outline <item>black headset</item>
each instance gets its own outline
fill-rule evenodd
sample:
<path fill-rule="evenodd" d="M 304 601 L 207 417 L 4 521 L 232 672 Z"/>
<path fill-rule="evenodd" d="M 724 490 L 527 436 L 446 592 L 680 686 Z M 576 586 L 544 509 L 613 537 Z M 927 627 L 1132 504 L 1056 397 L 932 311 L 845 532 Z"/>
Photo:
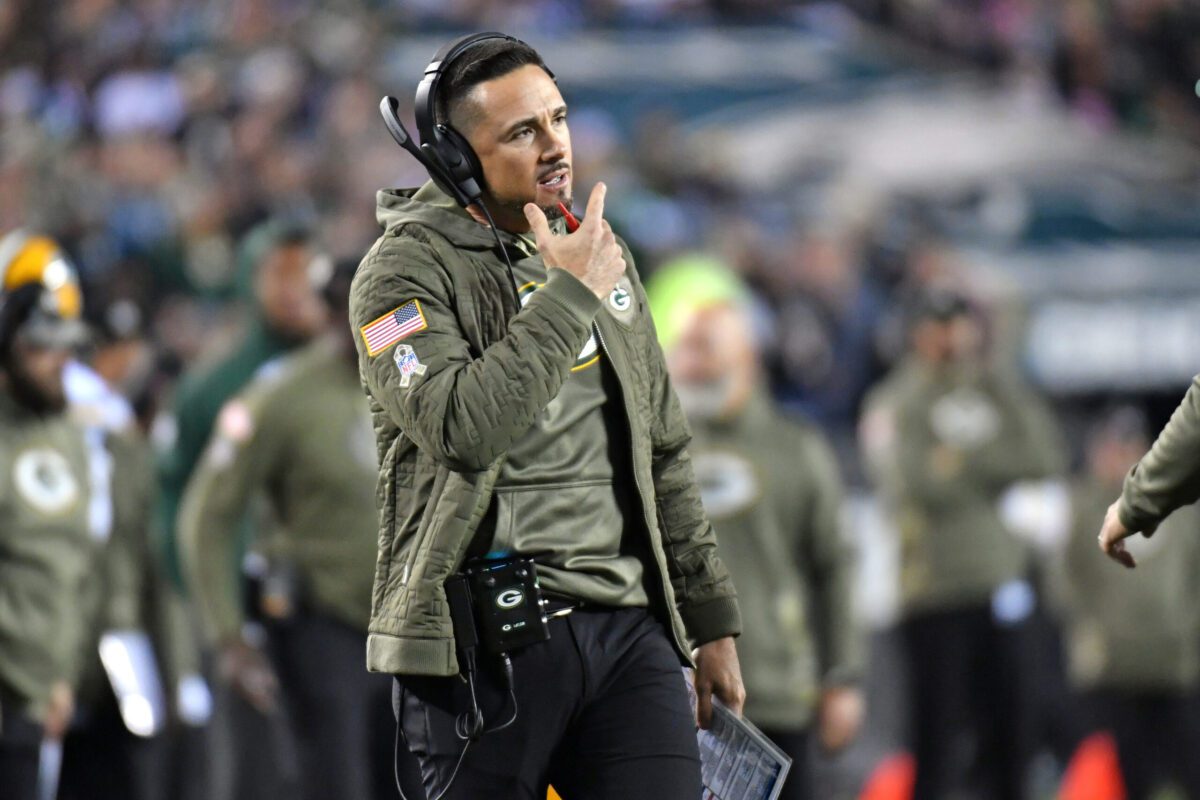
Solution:
<path fill-rule="evenodd" d="M 465 36 L 450 42 L 440 49 L 426 68 L 416 92 L 414 110 L 421 145 L 416 145 L 398 118 L 398 101 L 387 95 L 381 101 L 380 110 L 389 131 L 398 144 L 412 155 L 425 167 L 434 183 L 464 207 L 478 202 L 482 193 L 483 179 L 482 168 L 475 153 L 465 138 L 446 122 L 438 123 L 436 108 L 440 83 L 450 65 L 465 52 L 481 42 L 497 39 L 526 44 L 515 37 L 497 32 L 483 32 Z M 554 74 L 544 64 L 538 63 L 553 80 Z"/>

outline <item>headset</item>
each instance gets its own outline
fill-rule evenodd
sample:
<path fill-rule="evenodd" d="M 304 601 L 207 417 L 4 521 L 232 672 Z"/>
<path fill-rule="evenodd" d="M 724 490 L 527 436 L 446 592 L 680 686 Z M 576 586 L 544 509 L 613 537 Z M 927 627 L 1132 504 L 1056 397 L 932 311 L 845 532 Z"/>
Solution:
<path fill-rule="evenodd" d="M 385 123 L 394 140 L 424 166 L 435 183 L 464 207 L 478 203 L 482 194 L 483 179 L 482 168 L 475 153 L 465 138 L 446 122 L 437 122 L 436 114 L 439 85 L 450 65 L 467 51 L 479 43 L 496 39 L 525 44 L 515 37 L 498 32 L 483 32 L 465 36 L 450 42 L 439 49 L 424 71 L 424 75 L 416 91 L 414 110 L 420 141 L 419 147 L 413 140 L 398 117 L 398 102 L 391 96 L 383 97 L 379 107 Z M 554 80 L 554 74 L 542 63 L 538 64 Z"/>

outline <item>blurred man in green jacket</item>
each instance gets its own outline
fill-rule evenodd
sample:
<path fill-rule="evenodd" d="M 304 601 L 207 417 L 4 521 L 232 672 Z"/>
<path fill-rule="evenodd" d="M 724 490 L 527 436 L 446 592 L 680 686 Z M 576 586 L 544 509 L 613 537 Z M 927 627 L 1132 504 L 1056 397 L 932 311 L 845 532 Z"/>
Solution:
<path fill-rule="evenodd" d="M 376 552 L 377 522 L 374 488 L 377 466 L 369 408 L 358 379 L 357 358 L 347 318 L 349 285 L 358 262 L 339 264 L 322 291 L 331 312 L 328 332 L 268 368 L 221 411 L 215 433 L 185 495 L 179 523 L 191 593 L 199 605 L 208 640 L 217 647 L 221 675 L 263 712 L 275 710 L 280 689 L 299 747 L 302 798 L 364 800 L 394 796 L 389 679 L 367 672 L 363 663 Z M 240 522 L 259 496 L 265 496 L 276 524 L 262 547 L 271 563 L 263 605 L 270 656 L 242 632 L 246 623 L 236 565 Z"/>
<path fill-rule="evenodd" d="M 987 365 L 981 320 L 962 296 L 935 292 L 922 301 L 911 329 L 911 354 L 869 395 L 860 433 L 865 459 L 890 509 L 900 537 L 900 603 L 911 690 L 912 731 L 917 765 L 915 797 L 930 800 L 950 796 L 963 779 L 966 762 L 973 761 L 982 796 L 1013 799 L 1023 796 L 1026 749 L 1026 666 L 1022 657 L 1024 625 L 1037 602 L 1027 578 L 1028 556 L 1025 546 L 1005 529 L 997 509 L 999 498 L 1014 482 L 1052 477 L 1063 469 L 1062 450 L 1055 427 L 1041 401 L 1015 378 Z M 960 737 L 959 719 L 969 719 L 971 738 Z"/>
<path fill-rule="evenodd" d="M 838 752 L 855 737 L 865 709 L 860 688 L 860 632 L 856 629 L 851 600 L 852 558 L 840 533 L 841 483 L 837 462 L 825 439 L 816 429 L 785 417 L 775 406 L 762 383 L 744 286 L 720 265 L 695 257 L 663 267 L 648 281 L 647 290 L 672 378 L 693 432 L 692 457 L 706 510 L 720 539 L 723 559 L 738 586 L 745 627 L 738 646 L 747 693 L 745 714 L 795 760 L 781 798 L 796 800 L 812 797 L 808 741 L 813 730 L 826 752 Z"/>
<path fill-rule="evenodd" d="M 1077 483 L 1072 494 L 1073 524 L 1060 571 L 1069 674 L 1073 688 L 1084 695 L 1083 712 L 1090 729 L 1110 730 L 1115 738 L 1128 799 L 1150 798 L 1163 780 L 1176 780 L 1190 798 L 1200 798 L 1200 715 L 1195 693 L 1200 685 L 1200 536 L 1200 516 L 1191 508 L 1162 523 L 1167 536 L 1130 541 L 1129 551 L 1138 559 L 1141 575 L 1118 572 L 1095 554 L 1093 537 L 1102 520 L 1107 499 L 1119 490 L 1130 465 L 1146 452 L 1148 443 L 1143 416 L 1131 407 L 1110 412 L 1092 432 L 1087 447 L 1087 474 Z"/>
<path fill-rule="evenodd" d="M 254 229 L 244 239 L 238 254 L 238 288 L 248 306 L 249 322 L 235 349 L 215 363 L 200 366 L 185 374 L 175 395 L 170 427 L 173 434 L 159 465 L 162 492 L 159 500 L 169 571 L 180 586 L 183 579 L 178 560 L 175 532 L 180 501 L 194 468 L 209 439 L 218 414 L 226 401 L 244 387 L 264 363 L 308 341 L 324 325 L 325 311 L 307 276 L 315 261 L 325 258 L 315 250 L 308 230 L 273 220 Z"/>
<path fill-rule="evenodd" d="M 68 420 L 62 373 L 73 347 L 81 343 L 86 331 L 81 322 L 82 298 L 74 271 L 53 241 L 16 231 L 0 238 L 0 480 L 0 787 L 5 798 L 32 800 L 37 797 L 40 750 L 43 739 L 60 741 L 72 717 L 75 691 L 91 617 L 88 600 L 93 599 L 92 572 L 106 533 L 89 526 L 89 474 L 83 430 Z"/>
<path fill-rule="evenodd" d="M 242 242 L 238 258 L 238 286 L 250 319 L 234 350 L 215 362 L 195 366 L 184 376 L 176 392 L 173 411 L 160 428 L 172 434 L 160 443 L 158 514 L 168 572 L 175 585 L 182 590 L 183 579 L 178 551 L 177 519 L 182 496 L 225 402 L 243 388 L 266 362 L 308 341 L 325 324 L 325 309 L 309 279 L 309 273 L 328 261 L 316 248 L 307 229 L 279 221 L 269 221 L 250 231 Z M 232 791 L 234 797 L 258 798 L 267 786 L 285 781 L 284 759 L 280 759 L 280 728 L 240 701 L 240 696 L 217 693 L 214 717 L 209 728 L 211 761 L 209 773 L 219 795 Z M 248 517 L 238 524 L 242 543 L 252 536 Z"/>

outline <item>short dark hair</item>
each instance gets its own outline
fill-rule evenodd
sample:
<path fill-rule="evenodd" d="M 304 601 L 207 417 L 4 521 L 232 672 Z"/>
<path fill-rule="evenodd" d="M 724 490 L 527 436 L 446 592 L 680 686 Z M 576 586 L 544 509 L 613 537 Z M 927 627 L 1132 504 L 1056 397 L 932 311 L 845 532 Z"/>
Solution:
<path fill-rule="evenodd" d="M 448 125 L 457 107 L 470 91 L 479 84 L 501 77 L 524 66 L 535 65 L 540 67 L 553 77 L 540 55 L 531 47 L 521 42 L 505 39 L 491 39 L 475 44 L 452 62 L 440 81 L 435 106 L 435 118 L 440 123 Z"/>

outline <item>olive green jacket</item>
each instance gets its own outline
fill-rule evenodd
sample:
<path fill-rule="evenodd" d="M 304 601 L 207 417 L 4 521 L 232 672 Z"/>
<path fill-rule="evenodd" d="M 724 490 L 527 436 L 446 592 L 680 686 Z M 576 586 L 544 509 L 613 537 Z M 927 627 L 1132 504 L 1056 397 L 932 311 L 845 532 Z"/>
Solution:
<path fill-rule="evenodd" d="M 999 497 L 1015 482 L 1053 477 L 1064 470 L 1064 449 L 1053 420 L 1043 402 L 1014 376 L 974 364 L 934 369 L 910 357 L 869 395 L 860 435 L 867 465 L 892 513 L 900 538 L 900 598 L 903 614 L 947 610 L 987 602 L 994 591 L 1008 581 L 1024 577 L 1029 562 L 1026 546 L 1005 528 L 998 510 Z"/>
<path fill-rule="evenodd" d="M 90 533 L 88 517 L 89 475 L 83 431 L 62 415 L 38 416 L 22 409 L 5 393 L 0 393 L 0 699 L 10 707 L 0 710 L 0 714 L 23 713 L 40 720 L 53 683 L 64 680 L 74 686 L 82 666 L 85 644 L 94 615 L 89 612 L 97 598 L 94 571 L 104 544 Z"/>
<path fill-rule="evenodd" d="M 1120 521 L 1131 531 L 1153 531 L 1173 510 L 1200 500 L 1200 376 L 1197 376 L 1180 404 L 1148 453 L 1131 470 L 1125 482 L 1118 509 Z"/>
<path fill-rule="evenodd" d="M 365 632 L 369 614 L 371 579 L 376 549 L 377 517 L 373 496 L 377 468 L 371 422 L 355 365 L 331 338 L 325 336 L 264 368 L 249 386 L 222 409 L 214 434 L 189 484 L 181 508 L 178 526 L 191 595 L 197 599 L 207 637 L 214 642 L 237 635 L 245 621 L 237 565 L 239 526 L 257 497 L 267 498 L 273 520 L 267 540 L 258 543 L 271 559 L 295 569 L 297 598 L 304 611 L 329 617 Z M 294 609 L 265 609 L 272 614 L 288 614 Z"/>
<path fill-rule="evenodd" d="M 776 410 L 763 392 L 755 396 L 733 419 L 692 423 L 696 437 L 690 448 L 707 512 L 720 538 L 722 557 L 739 587 L 739 603 L 746 618 L 754 620 L 738 640 L 738 654 L 747 693 L 745 715 L 759 725 L 779 730 L 802 730 L 810 723 L 821 688 L 857 681 L 861 673 L 862 638 L 854 620 L 851 594 L 853 558 L 840 529 L 842 486 L 835 456 L 817 429 L 790 420 Z"/>
<path fill-rule="evenodd" d="M 370 670 L 398 674 L 450 675 L 459 672 L 443 584 L 471 551 L 486 551 L 490 531 L 484 521 L 506 450 L 526 432 L 558 392 L 594 326 L 620 385 L 620 398 L 628 422 L 632 481 L 636 488 L 653 562 L 646 565 L 653 585 L 651 605 L 670 630 L 682 658 L 689 660 L 689 646 L 740 633 L 740 619 L 732 581 L 716 554 L 716 539 L 704 512 L 686 448 L 690 435 L 667 375 L 643 291 L 628 250 L 626 279 L 637 300 L 630 313 L 617 314 L 567 271 L 551 268 L 546 285 L 519 309 L 507 270 L 490 231 L 459 210 L 445 194 L 428 184 L 418 191 L 380 191 L 377 216 L 385 231 L 361 262 L 352 287 L 350 309 L 364 387 L 370 396 L 381 468 L 376 498 L 382 515 L 366 661 Z M 370 347 L 366 336 L 397 311 L 406 319 L 408 332 L 400 342 Z M 521 237 L 500 233 L 511 259 L 541 259 Z"/>

